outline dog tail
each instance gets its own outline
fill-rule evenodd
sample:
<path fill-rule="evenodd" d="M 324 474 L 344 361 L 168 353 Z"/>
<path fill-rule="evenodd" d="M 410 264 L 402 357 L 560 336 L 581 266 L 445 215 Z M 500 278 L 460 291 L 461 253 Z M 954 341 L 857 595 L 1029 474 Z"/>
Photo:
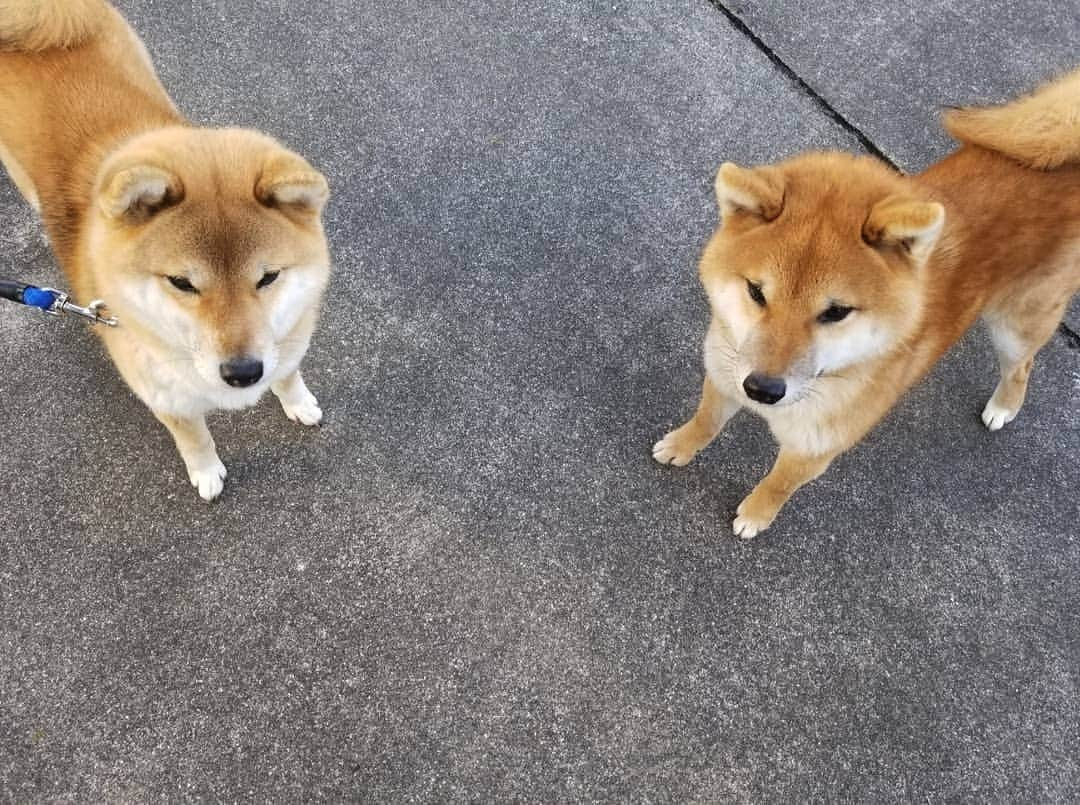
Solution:
<path fill-rule="evenodd" d="M 1031 94 L 1001 106 L 957 109 L 944 114 L 944 126 L 956 140 L 992 150 L 1014 159 L 1029 167 L 1048 170 L 1067 164 L 1080 164 L 1080 70 L 1076 70 L 1048 84 Z"/>
<path fill-rule="evenodd" d="M 41 51 L 53 48 L 69 48 L 77 46 L 94 35 L 102 22 L 106 8 L 104 0 L 0 0 L 0 51 Z"/>

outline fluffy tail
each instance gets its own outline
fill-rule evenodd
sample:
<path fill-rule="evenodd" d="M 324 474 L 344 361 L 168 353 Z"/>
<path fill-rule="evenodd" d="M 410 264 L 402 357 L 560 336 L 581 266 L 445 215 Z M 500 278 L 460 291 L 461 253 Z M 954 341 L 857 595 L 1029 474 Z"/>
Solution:
<path fill-rule="evenodd" d="M 75 47 L 93 35 L 101 24 L 105 7 L 103 0 L 0 0 L 0 50 L 40 51 L 52 48 L 66 48 Z"/>
<path fill-rule="evenodd" d="M 998 152 L 1033 168 L 1049 170 L 1063 165 L 1080 163 L 1080 69 L 1050 83 L 1029 95 L 998 107 L 966 108 L 947 112 L 944 116 L 944 125 L 951 135 L 958 140 Z"/>

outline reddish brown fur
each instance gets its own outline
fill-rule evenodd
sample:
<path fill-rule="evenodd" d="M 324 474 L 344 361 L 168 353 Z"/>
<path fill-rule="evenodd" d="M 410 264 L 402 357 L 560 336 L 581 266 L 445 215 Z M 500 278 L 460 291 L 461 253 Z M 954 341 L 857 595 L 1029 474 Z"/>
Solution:
<path fill-rule="evenodd" d="M 1079 72 L 1015 104 L 968 117 L 980 119 L 985 142 L 1000 143 L 1004 153 L 968 144 L 918 177 L 905 177 L 870 159 L 837 154 L 810 154 L 773 166 L 750 171 L 725 164 L 716 182 L 724 220 L 703 254 L 700 273 L 715 312 L 706 348 L 707 386 L 695 418 L 657 444 L 653 454 L 664 463 L 684 464 L 712 439 L 735 410 L 747 405 L 768 419 L 782 448 L 775 468 L 740 506 L 735 531 L 748 538 L 766 527 L 796 488 L 822 472 L 834 456 L 856 443 L 982 314 L 988 318 L 1001 361 L 1002 379 L 983 416 L 991 430 L 1011 420 L 1021 405 L 1035 352 L 1053 333 L 1071 296 L 1080 288 L 1080 167 L 1064 157 L 1055 171 L 1033 169 L 1052 162 L 1030 154 L 1080 154 L 1080 140 L 1067 143 L 1073 106 L 1080 95 Z M 768 406 L 747 399 L 740 383 L 752 372 L 786 380 L 803 394 Z M 1023 121 L 1025 111 L 1064 124 L 1043 126 L 1043 146 L 1027 137 L 1020 152 L 1009 128 Z M 818 318 L 832 305 L 855 308 L 842 322 L 823 322 Z M 745 283 L 758 287 L 766 303 L 755 302 Z"/>

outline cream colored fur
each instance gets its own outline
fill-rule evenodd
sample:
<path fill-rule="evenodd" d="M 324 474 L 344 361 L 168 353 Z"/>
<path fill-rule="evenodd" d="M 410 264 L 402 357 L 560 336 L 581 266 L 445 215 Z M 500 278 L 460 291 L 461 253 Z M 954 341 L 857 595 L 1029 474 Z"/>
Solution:
<path fill-rule="evenodd" d="M 983 147 L 1013 158 L 1035 169 L 1051 169 L 1080 162 L 1080 69 L 1050 83 L 1030 95 L 998 107 L 958 109 L 944 114 L 944 122 L 947 130 L 960 141 Z"/>
<path fill-rule="evenodd" d="M 39 51 L 55 48 L 70 48 L 82 43 L 100 30 L 105 4 L 100 0 L 0 0 L 0 49 Z"/>
<path fill-rule="evenodd" d="M 19 190 L 40 213 L 58 259 L 79 300 L 104 299 L 121 327 L 98 331 L 124 380 L 172 434 L 194 488 L 208 501 L 222 492 L 225 470 L 205 422 L 207 412 L 251 406 L 269 389 L 290 418 L 306 425 L 318 424 L 323 414 L 298 371 L 310 341 L 329 274 L 329 259 L 320 217 L 328 193 L 326 180 L 302 158 L 265 135 L 237 129 L 203 130 L 183 120 L 161 85 L 140 39 L 112 7 L 98 0 L 0 0 L 0 157 Z M 260 376 L 229 377 L 230 365 L 258 363 Z"/>

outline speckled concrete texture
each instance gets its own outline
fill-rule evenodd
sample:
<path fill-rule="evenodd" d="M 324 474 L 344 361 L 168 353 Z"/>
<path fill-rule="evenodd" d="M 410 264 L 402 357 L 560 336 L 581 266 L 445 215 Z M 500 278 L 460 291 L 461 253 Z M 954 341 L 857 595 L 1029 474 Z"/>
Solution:
<path fill-rule="evenodd" d="M 222 499 L 208 507 L 189 489 L 168 436 L 123 386 L 85 327 L 0 309 L 0 482 L 6 494 L 0 542 L 0 801 L 68 801 L 955 800 L 1070 801 L 1080 797 L 1080 501 L 1080 354 L 1059 337 L 1041 355 L 1025 411 L 1001 433 L 987 434 L 977 415 L 996 381 L 985 334 L 973 332 L 866 441 L 795 498 L 770 532 L 747 544 L 730 537 L 732 510 L 768 467 L 774 450 L 764 425 L 743 414 L 693 465 L 678 471 L 653 464 L 649 446 L 695 405 L 707 311 L 693 273 L 698 251 L 715 221 L 711 176 L 720 161 L 767 162 L 807 148 L 858 148 L 854 139 L 706 0 L 671 2 L 429 3 L 126 0 L 121 7 L 139 29 L 177 103 L 198 122 L 261 127 L 302 151 L 332 179 L 327 223 L 337 270 L 305 374 L 328 415 L 319 431 L 289 424 L 273 401 L 210 422 L 231 475 Z M 0 275 L 61 282 L 36 222 L 6 180 L 0 182 Z M 933 156 L 925 115 L 909 119 L 914 163 Z M 816 32 L 824 12 L 814 10 L 784 24 Z"/>
<path fill-rule="evenodd" d="M 710 0 L 738 16 L 781 59 L 906 170 L 918 170 L 950 151 L 953 143 L 936 122 L 941 109 L 955 105 L 1000 103 L 1080 64 L 1077 36 L 1080 29 L 1080 14 L 1075 7 L 1048 0 L 957 2 L 953 0 L 921 0 L 915 3 L 861 2 L 849 0 L 827 3 L 794 0 L 778 3 L 761 0 Z"/>

